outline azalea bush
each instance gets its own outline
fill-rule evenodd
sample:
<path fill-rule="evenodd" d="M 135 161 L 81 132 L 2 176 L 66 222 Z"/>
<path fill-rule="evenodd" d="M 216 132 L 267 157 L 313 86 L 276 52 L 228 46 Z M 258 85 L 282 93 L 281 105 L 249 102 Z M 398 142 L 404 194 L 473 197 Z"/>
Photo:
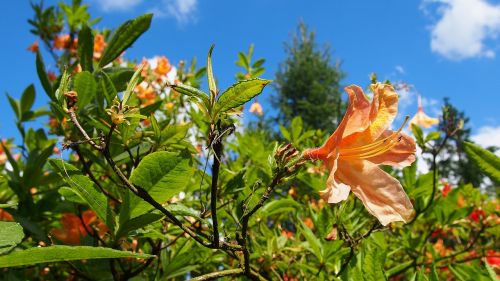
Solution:
<path fill-rule="evenodd" d="M 452 116 L 443 116 L 442 132 L 425 129 L 436 122 L 422 112 L 410 121 L 411 133 L 406 133 L 408 117 L 397 125 L 398 89 L 388 82 L 348 86 L 344 118 L 328 131 L 304 129 L 300 116 L 290 121 L 287 127 L 272 128 L 276 134 L 243 121 L 244 108 L 261 117 L 265 112 L 255 98 L 273 81 L 263 78 L 265 59 L 254 60 L 253 51 L 236 53 L 242 69 L 233 85 L 226 87 L 217 84 L 215 77 L 234 74 L 217 72 L 210 61 L 217 56 L 217 48 L 207 46 L 207 61 L 200 66 L 195 61 L 174 63 L 163 57 L 128 59 L 124 53 L 150 26 L 152 15 L 148 14 L 129 20 L 113 30 L 98 30 L 85 5 L 75 2 L 47 8 L 33 3 L 34 17 L 29 21 L 38 40 L 28 49 L 33 53 L 41 89 L 29 85 L 19 98 L 7 96 L 15 115 L 20 138 L 2 140 L 0 151 L 0 278 L 7 280 L 213 280 L 406 280 L 496 280 L 500 265 L 499 242 L 499 205 L 497 199 L 482 192 L 478 186 L 452 182 L 439 176 L 437 162 L 449 139 L 462 129 L 461 123 Z M 497 186 L 500 182 L 500 160 L 495 154 L 472 143 L 462 143 L 473 164 Z M 417 173 L 417 148 L 431 164 L 429 173 Z M 43 97 L 48 101 L 45 107 L 33 109 L 34 99 Z M 35 130 L 26 122 L 34 120 L 46 125 Z"/>

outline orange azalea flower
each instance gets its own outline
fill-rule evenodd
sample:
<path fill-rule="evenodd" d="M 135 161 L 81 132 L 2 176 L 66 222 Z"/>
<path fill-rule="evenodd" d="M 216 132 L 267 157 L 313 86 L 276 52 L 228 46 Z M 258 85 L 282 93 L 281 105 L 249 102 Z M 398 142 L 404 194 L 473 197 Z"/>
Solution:
<path fill-rule="evenodd" d="M 336 203 L 346 200 L 351 190 L 363 203 L 369 212 L 375 216 L 384 225 L 397 221 L 407 221 L 411 219 L 414 213 L 412 204 L 401 185 L 397 180 L 378 167 L 378 165 L 388 165 L 402 167 L 410 165 L 415 159 L 416 146 L 412 138 L 401 132 L 402 126 L 396 131 L 390 130 L 389 127 L 397 114 L 398 96 L 391 85 L 377 83 L 370 86 L 374 93 L 373 102 L 369 101 L 359 86 L 353 85 L 345 89 L 349 97 L 349 104 L 345 115 L 338 128 L 321 147 L 304 151 L 304 159 L 319 159 L 323 161 L 330 172 L 327 182 L 327 188 L 319 194 L 329 203 Z"/>
<path fill-rule="evenodd" d="M 82 213 L 82 221 L 77 215 L 70 213 L 64 213 L 61 219 L 62 229 L 53 229 L 51 232 L 56 238 L 66 244 L 75 245 L 79 245 L 81 241 L 81 237 L 84 237 L 89 234 L 86 230 L 93 231 L 92 225 L 95 225 L 98 231 L 98 236 L 103 237 L 108 230 L 108 229 L 104 223 L 98 219 L 94 211 L 88 210 Z"/>
<path fill-rule="evenodd" d="M 97 34 L 94 38 L 93 57 L 96 60 L 100 59 L 104 50 L 107 45 L 102 34 Z"/>
<path fill-rule="evenodd" d="M 303 219 L 304 224 L 309 228 L 312 229 L 314 228 L 314 223 L 310 217 L 307 217 Z"/>
<path fill-rule="evenodd" d="M 451 190 L 451 185 L 449 183 L 445 183 L 443 188 L 441 192 L 442 192 L 443 199 L 444 198 L 445 198 Z"/>
<path fill-rule="evenodd" d="M 172 68 L 170 64 L 168 59 L 164 56 L 157 58 L 157 65 L 154 71 L 157 75 L 162 76 L 166 75 L 171 69 Z"/>
<path fill-rule="evenodd" d="M 420 95 L 419 97 L 418 95 L 418 110 L 414 117 L 411 119 L 409 125 L 411 130 L 411 125 L 414 124 L 420 127 L 425 128 L 430 128 L 430 127 L 439 123 L 439 120 L 436 118 L 432 118 L 427 115 L 424 113 Z"/>
<path fill-rule="evenodd" d="M 37 53 L 39 50 L 39 45 L 38 41 L 36 41 L 32 43 L 28 48 L 29 51 L 35 53 Z"/>
<path fill-rule="evenodd" d="M 263 114 L 263 110 L 261 105 L 256 100 L 250 107 L 249 112 L 252 113 L 257 114 L 255 115 L 262 116 Z"/>
<path fill-rule="evenodd" d="M 53 46 L 56 50 L 57 49 L 61 50 L 66 48 L 67 47 L 70 40 L 70 36 L 69 34 L 66 34 L 62 35 L 56 35 L 54 39 Z"/>

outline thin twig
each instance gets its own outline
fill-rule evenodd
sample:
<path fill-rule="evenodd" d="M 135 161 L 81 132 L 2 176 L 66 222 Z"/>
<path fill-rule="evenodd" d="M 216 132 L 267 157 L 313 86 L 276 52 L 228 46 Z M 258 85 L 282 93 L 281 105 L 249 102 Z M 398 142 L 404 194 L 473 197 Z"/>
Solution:
<path fill-rule="evenodd" d="M 191 279 L 191 281 L 203 281 L 212 280 L 227 276 L 238 276 L 243 274 L 244 273 L 243 269 L 239 268 L 235 269 L 232 269 L 215 272 L 214 272 L 196 277 Z"/>

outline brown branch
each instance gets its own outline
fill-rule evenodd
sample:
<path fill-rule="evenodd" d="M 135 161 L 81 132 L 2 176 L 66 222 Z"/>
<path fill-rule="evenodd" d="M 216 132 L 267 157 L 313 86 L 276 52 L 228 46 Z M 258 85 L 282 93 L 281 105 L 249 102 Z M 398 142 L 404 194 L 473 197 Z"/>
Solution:
<path fill-rule="evenodd" d="M 218 249 L 219 246 L 219 233 L 218 226 L 217 209 L 217 205 L 218 179 L 220 168 L 220 161 L 222 154 L 222 144 L 221 140 L 216 140 L 213 144 L 214 155 L 213 159 L 212 170 L 211 195 L 211 199 L 210 203 L 211 213 L 213 228 L 213 246 Z"/>
<path fill-rule="evenodd" d="M 102 151 L 103 149 L 104 148 L 93 141 L 89 136 L 80 124 L 81 123 L 79 123 L 73 108 L 68 109 L 68 113 L 70 118 L 73 123 L 84 137 L 87 142 L 93 147 L 97 150 Z"/>

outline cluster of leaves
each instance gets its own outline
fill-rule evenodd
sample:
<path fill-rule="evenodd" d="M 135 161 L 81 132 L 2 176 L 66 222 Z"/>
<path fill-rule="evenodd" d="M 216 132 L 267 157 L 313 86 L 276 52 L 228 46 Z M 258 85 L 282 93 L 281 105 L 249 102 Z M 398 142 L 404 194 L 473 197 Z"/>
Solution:
<path fill-rule="evenodd" d="M 37 72 L 50 108 L 33 109 L 36 88 L 30 84 L 18 100 L 8 96 L 22 140 L 2 142 L 0 158 L 0 265 L 4 279 L 169 280 L 209 280 L 221 277 L 261 280 L 444 280 L 453 277 L 459 280 L 496 280 L 493 264 L 498 266 L 498 203 L 469 184 L 452 187 L 439 181 L 436 159 L 448 138 L 413 128 L 418 144 L 434 158 L 434 165 L 429 173 L 418 175 L 416 163 L 402 171 L 390 171 L 401 180 L 417 211 L 413 221 L 382 227 L 353 196 L 339 205 L 327 205 L 317 194 L 324 188 L 328 171 L 314 164 L 301 162 L 299 150 L 321 144 L 329 132 L 308 129 L 309 125 L 297 117 L 279 128 L 282 136 L 290 145 L 279 144 L 261 129 L 236 130 L 242 106 L 259 94 L 270 81 L 258 78 L 264 71 L 262 59 L 251 63 L 253 46 L 247 54 L 239 53 L 237 64 L 245 70 L 237 76 L 237 82 L 224 91 L 219 91 L 212 68 L 210 48 L 206 67 L 197 68 L 194 60 L 188 68 L 183 61 L 175 68 L 163 57 L 141 63 L 128 62 L 120 56 L 149 28 L 152 17 L 148 14 L 126 22 L 112 32 L 95 30 L 84 5 L 75 0 L 72 5 L 45 8 L 35 5 L 34 32 L 43 41 L 59 69 L 57 79 L 49 79 L 41 52 L 36 53 Z M 473 144 L 467 144 L 465 149 L 478 168 L 498 184 L 500 167 L 497 156 Z M 72 42 L 57 50 L 52 42 L 64 30 L 65 22 Z M 36 129 L 27 127 L 26 122 L 46 115 L 50 116 L 46 128 Z M 205 73 L 208 79 L 208 93 L 200 90 L 201 80 Z M 104 264 L 94 259 L 109 259 Z"/>

